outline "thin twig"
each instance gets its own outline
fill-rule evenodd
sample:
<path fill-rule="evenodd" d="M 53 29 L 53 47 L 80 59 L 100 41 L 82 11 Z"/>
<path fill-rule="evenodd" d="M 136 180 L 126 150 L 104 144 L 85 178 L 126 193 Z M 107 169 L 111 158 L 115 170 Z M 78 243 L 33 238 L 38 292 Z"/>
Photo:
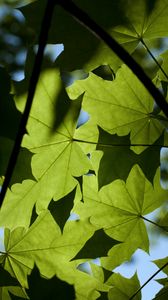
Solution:
<path fill-rule="evenodd" d="M 141 286 L 129 299 L 130 300 L 134 299 L 135 297 L 147 284 L 158 274 L 166 267 L 168 266 L 168 262 L 166 263 L 157 271 Z"/>
<path fill-rule="evenodd" d="M 142 219 L 156 226 L 164 231 L 168 233 L 168 231 L 164 226 L 160 225 L 157 223 L 151 220 L 144 217 L 145 216 L 140 216 Z"/>
<path fill-rule="evenodd" d="M 8 164 L 4 182 L 2 188 L 0 196 L 0 206 L 1 208 L 8 187 L 13 174 L 14 169 L 16 165 L 17 160 L 23 136 L 26 131 L 26 126 L 29 115 L 31 108 L 35 92 L 41 69 L 44 51 L 47 40 L 53 13 L 55 4 L 55 0 L 49 0 L 47 2 L 42 22 L 41 27 L 39 38 L 39 42 L 38 43 L 39 45 L 37 53 L 33 67 L 32 74 L 30 79 L 27 99 L 25 108 L 21 120 L 16 138 L 12 152 Z"/>
<path fill-rule="evenodd" d="M 140 40 L 143 45 L 147 51 L 148 53 L 152 58 L 163 74 L 166 78 L 168 81 L 168 76 L 164 70 L 155 57 L 146 44 L 142 38 L 140 38 Z"/>
<path fill-rule="evenodd" d="M 157 104 L 167 117 L 168 117 L 168 104 L 165 99 L 163 95 L 161 93 L 155 86 L 150 79 L 139 65 L 119 43 L 115 40 L 102 28 L 81 9 L 74 3 L 70 0 L 58 0 L 57 4 L 61 6 L 68 12 L 81 24 L 100 39 L 106 43 L 112 51 L 114 51 L 118 56 L 133 72 L 139 79 L 143 84 L 155 100 Z"/>

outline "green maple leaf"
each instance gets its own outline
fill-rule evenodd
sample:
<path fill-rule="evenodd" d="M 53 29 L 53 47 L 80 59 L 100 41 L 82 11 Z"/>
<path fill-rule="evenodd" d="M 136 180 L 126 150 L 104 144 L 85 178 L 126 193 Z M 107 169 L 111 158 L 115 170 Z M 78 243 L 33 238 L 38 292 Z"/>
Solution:
<path fill-rule="evenodd" d="M 22 287 L 28 288 L 27 275 L 29 275 L 33 269 L 35 262 L 42 276 L 49 279 L 55 275 L 62 280 L 75 285 L 76 292 L 84 295 L 88 295 L 97 289 L 105 288 L 103 283 L 78 270 L 75 262 L 70 262 L 71 259 L 77 254 L 87 241 L 94 233 L 96 229 L 88 220 L 78 221 L 70 221 L 65 225 L 63 234 L 61 234 L 60 228 L 55 222 L 49 211 L 45 211 L 40 215 L 28 230 L 22 227 L 18 227 L 11 231 L 9 229 L 5 229 L 5 251 L 2 256 L 2 259 L 4 267 L 8 272 L 18 280 Z M 88 288 L 87 294 L 85 290 L 86 284 Z"/>
<path fill-rule="evenodd" d="M 68 90 L 70 97 L 74 98 L 85 92 L 84 97 L 83 108 L 91 117 L 93 123 L 97 124 L 102 128 L 112 134 L 127 135 L 130 131 L 130 136 L 131 144 L 136 145 L 136 147 L 132 147 L 135 152 L 140 153 L 144 148 L 140 146 L 151 145 L 160 137 L 165 127 L 161 119 L 167 123 L 167 119 L 155 113 L 153 109 L 154 105 L 154 101 L 146 90 L 132 72 L 124 65 L 123 65 L 117 73 L 116 79 L 112 82 L 104 80 L 101 78 L 91 73 L 88 79 L 76 81 Z"/>
<path fill-rule="evenodd" d="M 166 2 L 157 0 L 151 5 L 149 1 L 141 0 L 130 2 L 129 0 L 125 1 L 120 0 L 116 2 L 116 1 L 105 0 L 104 2 L 97 0 L 91 2 L 88 0 L 79 0 L 75 2 L 85 11 L 101 26 L 121 44 L 125 47 L 127 51 L 132 52 L 139 43 L 141 39 L 149 39 L 167 36 L 168 21 L 167 20 L 168 7 Z M 53 22 L 50 31 L 48 42 L 49 43 L 57 44 L 62 43 L 64 44 L 64 51 L 60 56 L 57 63 L 65 70 L 79 69 L 83 67 L 87 70 L 92 70 L 100 65 L 108 64 L 115 69 L 121 63 L 110 49 L 105 44 L 101 42 L 92 34 L 88 30 L 78 23 L 67 13 L 61 8 L 61 7 L 56 6 L 54 11 Z M 44 1 L 37 1 L 22 8 L 21 9 L 26 19 L 27 23 L 37 36 L 39 32 L 41 22 L 46 2 Z"/>
<path fill-rule="evenodd" d="M 23 147 L 26 147 L 33 155 L 31 163 L 32 173 L 36 181 L 26 180 L 21 184 L 13 185 L 6 198 L 2 210 L 1 225 L 3 222 L 8 226 L 28 226 L 31 216 L 31 212 L 34 205 L 36 203 L 37 214 L 42 210 L 47 207 L 52 198 L 57 200 L 63 197 L 75 188 L 78 182 L 74 177 L 79 177 L 89 171 L 90 167 L 90 163 L 88 158 L 76 141 L 73 140 L 76 128 L 77 121 L 81 106 L 81 98 L 74 101 L 70 101 L 63 87 L 58 70 L 50 70 L 43 74 L 40 78 L 27 127 L 28 134 L 23 138 Z M 55 109 L 61 96 L 61 102 L 60 111 L 62 112 L 62 106 L 68 106 L 68 111 L 59 127 L 55 131 Z M 20 110 L 23 110 L 25 99 L 25 95 L 16 97 L 17 104 Z M 60 110 L 57 107 L 57 116 Z M 21 218 L 24 212 L 25 218 Z M 11 204 L 11 198 L 13 199 Z"/>
<path fill-rule="evenodd" d="M 108 278 L 112 275 L 112 272 L 94 263 L 90 262 L 90 265 L 93 276 L 103 282 L 106 282 Z"/>
<path fill-rule="evenodd" d="M 159 219 L 159 223 L 158 221 L 159 226 L 160 226 L 168 232 L 168 212 L 166 215 Z"/>
<path fill-rule="evenodd" d="M 47 191 L 49 192 L 48 199 L 50 199 L 54 196 L 59 199 L 72 189 L 76 184 L 74 177 L 82 175 L 88 172 L 90 166 L 89 161 L 76 142 L 73 142 L 73 136 L 75 132 L 77 121 L 81 106 L 81 98 L 75 101 L 70 101 L 67 96 L 66 92 L 63 89 L 61 80 L 59 76 L 59 72 L 55 70 L 51 70 L 42 75 L 41 79 L 37 88 L 36 94 L 27 127 L 28 133 L 23 142 L 23 145 L 28 148 L 31 152 L 35 153 L 32 160 L 32 170 L 33 174 L 42 187 L 42 185 L 48 185 Z M 54 107 L 57 107 L 57 115 L 59 115 L 59 111 L 62 111 L 62 106 L 66 106 L 67 105 L 69 109 L 61 124 L 56 131 L 51 132 L 55 122 Z M 61 94 L 60 110 L 57 106 Z M 42 202 L 43 194 L 43 190 L 40 197 Z"/>
<path fill-rule="evenodd" d="M 132 250 L 137 248 L 141 248 L 148 252 L 149 242 L 143 218 L 143 216 L 149 213 L 161 205 L 167 198 L 167 192 L 160 187 L 159 172 L 158 172 L 154 179 L 154 188 L 152 185 L 146 178 L 138 166 L 136 164 L 132 169 L 125 184 L 123 180 L 116 180 L 104 187 L 98 192 L 96 192 L 97 188 L 97 184 L 95 176 L 85 176 L 84 191 L 84 204 L 80 203 L 76 204 L 74 211 L 81 217 L 90 217 L 91 222 L 100 228 L 104 228 L 109 235 L 115 239 L 126 242 L 126 245 L 116 245 L 116 250 L 115 255 L 118 255 L 119 259 L 121 254 L 118 250 L 117 254 L 117 248 L 125 251 L 125 256 L 130 255 Z M 114 250 L 112 249 L 109 253 L 109 257 Z"/>
<path fill-rule="evenodd" d="M 109 292 L 108 295 L 108 299 L 110 300 L 114 299 L 123 300 L 129 300 L 132 295 L 138 290 L 140 286 L 139 281 L 136 274 L 132 277 L 130 279 L 126 278 L 125 278 L 119 274 L 114 274 L 110 277 L 109 282 L 111 283 L 112 287 Z M 134 296 L 135 300 L 140 300 L 141 298 L 141 293 L 138 293 L 135 297 Z"/>

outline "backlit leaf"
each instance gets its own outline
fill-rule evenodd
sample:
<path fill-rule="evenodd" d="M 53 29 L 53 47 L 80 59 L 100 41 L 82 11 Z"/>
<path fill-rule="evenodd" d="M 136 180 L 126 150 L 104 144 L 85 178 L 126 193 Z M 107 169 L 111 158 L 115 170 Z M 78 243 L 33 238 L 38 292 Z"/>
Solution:
<path fill-rule="evenodd" d="M 155 114 L 154 110 L 154 102 L 150 95 L 131 71 L 124 65 L 123 65 L 117 73 L 116 79 L 112 82 L 104 80 L 97 76 L 91 73 L 88 79 L 76 81 L 73 86 L 68 89 L 69 97 L 75 98 L 85 92 L 84 97 L 83 109 L 88 112 L 93 122 L 111 134 L 126 135 L 130 132 L 130 137 L 132 148 L 136 153 L 140 153 L 145 148 L 141 146 L 153 144 L 161 135 L 164 129 L 164 124 L 160 121 L 161 116 L 159 114 Z M 162 117 L 166 122 L 167 118 Z"/>
<path fill-rule="evenodd" d="M 109 292 L 108 297 L 109 300 L 115 299 L 122 300 L 129 300 L 132 295 L 139 289 L 140 285 L 136 274 L 131 278 L 130 279 L 122 277 L 120 274 L 113 274 L 109 280 L 112 286 L 112 287 Z M 140 292 L 133 298 L 136 300 L 140 300 L 141 298 L 141 294 Z"/>

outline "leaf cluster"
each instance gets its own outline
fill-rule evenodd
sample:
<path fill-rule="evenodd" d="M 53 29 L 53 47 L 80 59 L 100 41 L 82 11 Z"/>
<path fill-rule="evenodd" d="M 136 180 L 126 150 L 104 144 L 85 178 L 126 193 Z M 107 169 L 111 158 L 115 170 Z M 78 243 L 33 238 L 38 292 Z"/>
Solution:
<path fill-rule="evenodd" d="M 167 234 L 168 222 L 167 212 L 158 222 L 151 221 L 147 215 L 167 202 L 168 192 L 161 183 L 160 150 L 168 147 L 167 125 L 168 120 L 165 112 L 156 104 L 157 100 L 128 66 L 96 35 L 83 24 L 77 21 L 65 8 L 71 6 L 71 1 L 50 1 L 54 7 L 50 12 L 52 16 L 47 41 L 47 46 L 63 44 L 64 49 L 54 61 L 44 54 L 41 41 L 45 43 L 43 32 L 47 1 L 36 0 L 26 4 L 21 2 L 16 11 L 26 19 L 20 28 L 25 28 L 27 35 L 23 43 L 27 53 L 24 69 L 24 79 L 17 81 L 10 77 L 10 70 L 3 61 L 0 70 L 0 172 L 2 189 L 7 179 L 9 183 L 0 212 L 0 225 L 4 233 L 4 244 L 0 251 L 0 300 L 23 299 L 75 299 L 79 300 L 112 299 L 126 300 L 141 299 L 141 287 L 136 273 L 128 279 L 113 271 L 116 267 L 129 260 L 137 249 L 141 249 L 149 253 L 150 243 L 147 223 L 151 223 L 156 231 L 158 227 Z M 145 48 L 145 55 L 150 56 L 154 67 L 149 70 L 146 65 L 144 70 L 150 74 L 153 90 L 159 89 L 167 102 L 168 68 L 168 51 L 163 51 L 158 59 L 152 53 L 152 45 L 156 45 L 157 41 L 168 37 L 168 0 L 157 0 L 153 1 L 139 0 L 135 1 L 125 0 L 112 1 L 108 0 L 77 0 L 73 2 L 88 15 L 134 58 L 139 59 L 137 54 L 139 45 Z M 22 142 L 12 170 L 8 164 L 13 148 L 18 142 L 18 132 L 23 132 Z M 21 128 L 26 106 L 31 94 L 33 100 L 26 127 Z M 154 299 L 163 299 L 167 293 L 167 279 L 158 281 L 164 286 Z M 167 274 L 168 257 L 154 263 Z M 39 52 L 44 61 L 35 69 Z M 84 112 L 88 114 L 87 121 L 80 121 Z M 89 266 L 89 271 L 85 272 L 83 268 L 86 262 Z M 99 258 L 100 266 L 93 263 L 95 258 Z M 40 34 L 39 51 L 36 45 Z M 14 8 L 19 3 L 13 2 Z M 32 82 L 35 88 L 33 93 Z"/>

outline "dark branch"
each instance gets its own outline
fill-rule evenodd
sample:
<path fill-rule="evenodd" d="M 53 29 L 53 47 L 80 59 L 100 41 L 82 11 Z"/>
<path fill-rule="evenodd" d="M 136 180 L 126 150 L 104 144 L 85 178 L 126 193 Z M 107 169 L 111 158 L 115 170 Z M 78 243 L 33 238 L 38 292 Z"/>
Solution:
<path fill-rule="evenodd" d="M 158 274 L 166 267 L 168 266 L 168 262 L 166 263 L 157 271 L 141 286 L 129 299 L 130 300 L 134 299 L 135 297 L 147 284 Z"/>
<path fill-rule="evenodd" d="M 61 6 L 68 12 L 80 23 L 100 39 L 106 43 L 112 51 L 114 51 L 117 56 L 130 68 L 143 84 L 152 96 L 157 104 L 167 117 L 168 117 L 168 104 L 165 99 L 161 93 L 155 86 L 150 79 L 139 65 L 119 43 L 115 40 L 103 29 L 92 19 L 81 9 L 77 6 L 70 0 L 58 0 L 57 3 Z"/>
<path fill-rule="evenodd" d="M 153 221 L 148 219 L 143 216 L 140 216 L 142 219 L 156 226 L 164 231 L 168 233 L 168 229 L 166 227 L 159 224 Z"/>
<path fill-rule="evenodd" d="M 141 39 L 140 40 L 144 47 L 147 51 L 148 53 L 152 58 L 163 74 L 166 78 L 168 81 L 168 76 L 164 70 L 155 57 L 150 50 L 147 45 L 144 41 L 145 40 Z"/>
<path fill-rule="evenodd" d="M 0 196 L 0 206 L 1 208 L 8 187 L 13 174 L 14 169 L 17 161 L 23 136 L 26 131 L 26 126 L 29 115 L 31 108 L 35 92 L 36 87 L 39 77 L 41 69 L 43 58 L 44 50 L 47 40 L 48 34 L 50 27 L 52 16 L 54 8 L 55 2 L 54 0 L 48 0 L 47 3 L 44 15 L 42 22 L 39 38 L 39 43 L 38 41 L 39 46 L 38 49 L 33 68 L 32 74 L 30 79 L 27 99 L 25 109 L 20 123 L 19 128 L 15 142 L 10 159 L 8 165 L 4 182 L 2 188 Z"/>

